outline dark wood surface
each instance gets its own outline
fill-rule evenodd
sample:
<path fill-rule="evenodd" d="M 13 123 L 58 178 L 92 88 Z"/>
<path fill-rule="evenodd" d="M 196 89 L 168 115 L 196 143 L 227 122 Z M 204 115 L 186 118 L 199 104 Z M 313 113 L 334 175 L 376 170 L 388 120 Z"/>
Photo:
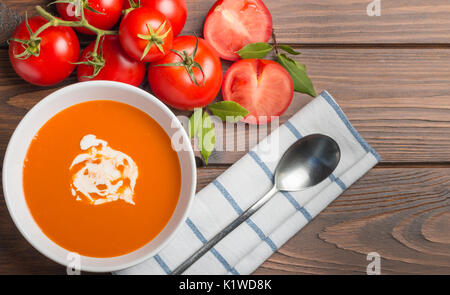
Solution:
<path fill-rule="evenodd" d="M 274 26 L 280 42 L 295 44 L 421 44 L 435 43 L 440 44 L 447 44 L 450 32 L 450 3 L 446 0 L 382 0 L 381 17 L 368 17 L 366 13 L 366 7 L 372 0 L 266 0 L 265 3 L 273 15 Z M 10 22 L 1 26 L 11 30 L 15 27 L 10 23 L 24 16 L 26 10 L 31 16 L 34 12 L 33 8 L 36 4 L 43 6 L 52 1 L 44 0 L 2 0 L 0 7 L 4 4 L 6 8 L 12 9 L 12 11 L 1 13 L 1 23 Z M 203 22 L 207 12 L 215 1 L 211 0 L 187 0 L 189 10 L 189 14 L 184 33 L 202 33 Z M 8 32 L 1 30 L 0 35 L 0 41 L 9 38 Z"/>
<path fill-rule="evenodd" d="M 375 251 L 381 255 L 382 274 L 450 274 L 450 17 L 450 3 L 446 0 L 382 0 L 382 17 L 368 17 L 365 10 L 370 0 L 265 0 L 272 13 L 279 41 L 293 45 L 303 53 L 297 59 L 306 64 L 317 91 L 328 90 L 336 99 L 360 133 L 382 155 L 382 162 L 350 188 L 260 267 L 255 274 L 365 274 L 367 265 L 366 254 Z M 32 86 L 21 80 L 14 72 L 9 63 L 5 41 L 26 10 L 32 15 L 34 4 L 46 5 L 46 0 L 1 0 L 0 5 L 0 67 L 0 155 L 2 160 L 9 138 L 20 120 L 31 107 L 54 90 L 77 81 L 73 76 L 59 85 L 47 88 Z M 64 273 L 65 269 L 42 256 L 24 240 L 11 221 L 3 198 L 0 198 L 0 273 L 37 273 L 41 274 Z M 198 169 L 198 189 L 204 187 L 246 152 L 248 145 L 243 152 L 213 152 L 210 165 Z M 202 21 L 214 0 L 188 0 L 189 18 L 184 32 L 201 34 Z M 308 96 L 296 94 L 292 104 L 281 120 L 283 122 L 311 100 Z M 256 131 L 246 129 L 247 134 Z"/>

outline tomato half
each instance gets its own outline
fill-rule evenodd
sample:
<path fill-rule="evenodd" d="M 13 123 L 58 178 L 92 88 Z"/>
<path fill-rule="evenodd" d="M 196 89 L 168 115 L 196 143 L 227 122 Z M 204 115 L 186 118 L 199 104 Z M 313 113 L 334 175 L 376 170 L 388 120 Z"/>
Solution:
<path fill-rule="evenodd" d="M 92 75 L 94 71 L 94 67 L 86 64 L 79 64 L 77 70 L 78 81 L 101 80 L 105 80 L 116 81 L 130 84 L 138 87 L 142 82 L 145 76 L 145 63 L 137 61 L 128 56 L 121 47 L 118 36 L 109 35 L 104 37 L 102 48 L 103 57 L 105 64 L 104 66 L 94 78 L 87 78 Z M 87 61 L 89 57 L 89 53 L 93 51 L 95 44 L 95 40 L 85 48 L 82 53 L 81 62 Z M 100 48 L 98 48 L 97 53 L 100 53 Z"/>
<path fill-rule="evenodd" d="M 204 26 L 204 39 L 211 44 L 213 48 L 217 51 L 221 58 L 232 61 L 240 59 L 236 53 L 246 45 L 258 42 L 268 42 L 272 33 L 272 18 L 270 12 L 261 0 L 218 0 L 210 10 L 207 16 Z"/>
<path fill-rule="evenodd" d="M 180 36 L 174 39 L 173 45 L 173 49 L 183 54 L 181 56 L 177 53 L 172 51 L 161 60 L 151 64 L 148 75 L 149 84 L 154 94 L 161 100 L 167 104 L 178 109 L 189 110 L 199 107 L 204 107 L 214 100 L 220 89 L 222 81 L 222 68 L 220 60 L 208 43 L 202 39 L 191 36 Z M 187 68 L 191 68 L 194 79 L 190 76 Z M 202 68 L 203 72 L 197 67 L 193 67 L 195 62 Z M 197 42 L 198 42 L 197 52 L 194 54 Z M 188 55 L 184 57 L 184 52 Z"/>
<path fill-rule="evenodd" d="M 293 82 L 289 74 L 282 66 L 275 62 L 270 60 L 256 59 L 245 59 L 234 63 L 228 70 L 225 75 L 222 90 L 224 100 L 229 100 L 237 102 L 250 112 L 243 121 L 252 124 L 263 124 L 271 121 L 271 116 L 281 116 L 289 106 L 292 100 L 294 91 Z"/>
<path fill-rule="evenodd" d="M 121 22 L 119 29 L 119 36 L 121 45 L 128 54 L 135 59 L 147 62 L 151 62 L 160 59 L 170 52 L 171 47 L 172 49 L 173 35 L 173 31 L 170 22 L 163 14 L 153 9 L 145 7 L 140 7 L 128 13 Z"/>
<path fill-rule="evenodd" d="M 171 23 L 173 31 L 174 36 L 177 36 L 181 32 L 184 27 L 186 21 L 187 15 L 187 8 L 185 0 L 131 0 L 133 8 L 142 7 L 148 7 L 157 10 L 166 16 Z M 124 0 L 124 10 L 130 9 L 130 0 Z"/>
<path fill-rule="evenodd" d="M 20 42 L 11 40 L 9 46 L 9 57 L 12 65 L 17 74 L 28 82 L 36 85 L 45 86 L 56 84 L 68 77 L 74 69 L 80 53 L 80 47 L 78 39 L 74 31 L 69 27 L 50 27 L 41 32 L 38 36 L 41 40 L 39 46 L 39 52 L 38 56 L 31 55 L 27 58 L 17 58 L 18 55 L 24 54 L 25 49 Z M 30 34 L 26 27 L 24 20 L 16 29 L 11 37 L 22 40 L 30 40 Z M 48 22 L 42 17 L 38 16 L 28 19 L 28 23 L 32 31 L 35 32 L 43 25 Z"/>
<path fill-rule="evenodd" d="M 112 28 L 118 21 L 120 17 L 124 0 L 73 0 L 73 3 L 56 3 L 57 10 L 62 19 L 70 21 L 76 21 L 80 19 L 80 17 L 76 15 L 76 4 L 81 3 L 85 17 L 89 24 L 99 29 L 107 30 Z M 94 33 L 85 28 L 76 28 L 76 30 L 82 33 L 93 35 Z"/>

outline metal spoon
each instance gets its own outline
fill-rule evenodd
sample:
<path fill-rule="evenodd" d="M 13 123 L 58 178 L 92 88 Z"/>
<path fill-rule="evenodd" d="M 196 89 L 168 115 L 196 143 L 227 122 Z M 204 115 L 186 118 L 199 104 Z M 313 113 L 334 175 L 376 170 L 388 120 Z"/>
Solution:
<path fill-rule="evenodd" d="M 321 182 L 329 176 L 338 165 L 340 158 L 340 150 L 338 144 L 330 137 L 320 134 L 313 134 L 302 138 L 297 141 L 284 153 L 277 166 L 275 172 L 275 183 L 272 189 L 263 197 L 256 202 L 234 221 L 206 243 L 170 274 L 174 275 L 181 274 L 220 241 L 229 233 L 236 228 L 246 220 L 273 197 L 279 191 L 299 191 L 315 185 Z"/>

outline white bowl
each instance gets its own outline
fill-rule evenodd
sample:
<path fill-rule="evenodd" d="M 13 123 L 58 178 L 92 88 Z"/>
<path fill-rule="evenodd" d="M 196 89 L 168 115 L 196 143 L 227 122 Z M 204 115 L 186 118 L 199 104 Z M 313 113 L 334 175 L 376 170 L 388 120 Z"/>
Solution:
<path fill-rule="evenodd" d="M 17 227 L 30 244 L 47 257 L 63 265 L 73 265 L 73 257 L 68 250 L 61 247 L 48 238 L 41 230 L 31 215 L 25 200 L 22 180 L 23 164 L 29 145 L 37 131 L 51 118 L 59 112 L 71 106 L 82 102 L 94 100 L 111 100 L 125 103 L 143 111 L 157 121 L 170 137 L 180 131 L 182 135 L 182 150 L 177 151 L 181 170 L 181 190 L 178 203 L 174 212 L 168 223 L 158 236 L 141 248 L 125 255 L 109 258 L 96 258 L 81 256 L 80 264 L 81 270 L 95 272 L 110 272 L 133 266 L 153 256 L 169 242 L 186 218 L 195 193 L 196 179 L 196 169 L 193 151 L 188 137 L 180 122 L 166 106 L 156 98 L 145 91 L 127 84 L 107 81 L 92 81 L 79 83 L 65 87 L 49 95 L 33 107 L 20 122 L 9 142 L 3 165 L 3 187 L 4 195 L 8 209 L 13 220 Z"/>

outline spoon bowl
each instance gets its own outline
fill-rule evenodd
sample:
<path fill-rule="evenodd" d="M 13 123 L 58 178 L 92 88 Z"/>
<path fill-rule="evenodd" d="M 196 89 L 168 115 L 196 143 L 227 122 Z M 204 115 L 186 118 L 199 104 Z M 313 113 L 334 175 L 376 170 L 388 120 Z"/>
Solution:
<path fill-rule="evenodd" d="M 335 169 L 339 163 L 341 154 L 338 144 L 331 138 L 325 135 L 317 134 L 313 134 L 302 138 L 289 147 L 280 160 L 275 172 L 275 185 L 278 190 L 283 191 L 299 191 L 315 185 L 321 182 L 329 176 Z"/>

